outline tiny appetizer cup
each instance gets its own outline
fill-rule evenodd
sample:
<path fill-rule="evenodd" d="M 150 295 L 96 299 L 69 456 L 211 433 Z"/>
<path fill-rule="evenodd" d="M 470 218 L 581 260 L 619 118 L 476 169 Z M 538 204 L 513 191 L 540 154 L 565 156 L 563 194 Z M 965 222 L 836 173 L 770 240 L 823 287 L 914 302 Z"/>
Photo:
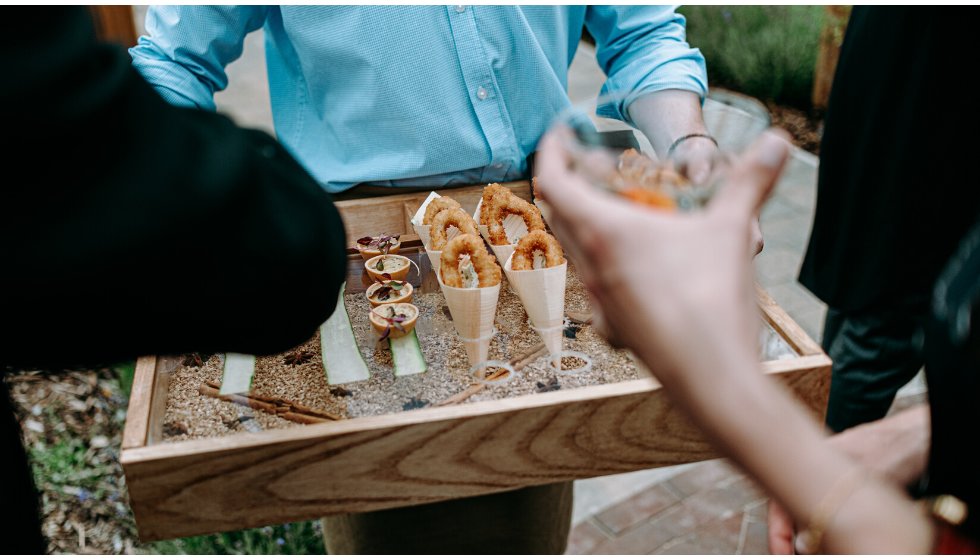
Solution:
<path fill-rule="evenodd" d="M 376 282 L 369 287 L 366 292 L 366 298 L 372 307 L 377 307 L 386 304 L 411 303 L 413 300 L 414 289 L 412 284 L 407 282 L 391 281 L 386 281 L 382 282 Z M 389 285 L 393 282 L 400 284 L 401 288 L 397 291 L 397 295 L 391 296 L 387 299 L 378 299 L 379 291 L 386 292 L 381 289 L 387 287 L 390 291 L 395 289 Z"/>
<path fill-rule="evenodd" d="M 387 303 L 373 309 L 369 315 L 373 327 L 382 338 L 399 338 L 407 335 L 413 330 L 419 314 L 418 308 L 412 304 L 406 303 Z"/>
<path fill-rule="evenodd" d="M 374 257 L 384 254 L 394 255 L 399 253 L 401 243 L 399 237 L 382 235 L 381 236 L 369 237 L 358 239 L 356 243 L 356 247 L 362 258 L 366 261 Z"/>
<path fill-rule="evenodd" d="M 368 259 L 365 263 L 365 268 L 369 276 L 376 282 L 382 282 L 388 280 L 393 280 L 404 281 L 409 273 L 411 262 L 408 258 L 400 255 L 379 255 Z"/>

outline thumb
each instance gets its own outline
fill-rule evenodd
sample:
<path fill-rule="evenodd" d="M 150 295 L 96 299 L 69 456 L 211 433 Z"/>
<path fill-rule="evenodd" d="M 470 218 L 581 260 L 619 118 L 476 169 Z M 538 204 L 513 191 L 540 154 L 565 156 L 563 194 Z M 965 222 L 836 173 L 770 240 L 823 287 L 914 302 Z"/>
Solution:
<path fill-rule="evenodd" d="M 773 189 L 787 161 L 790 147 L 788 134 L 778 129 L 771 129 L 761 135 L 735 162 L 725 178 L 722 187 L 712 200 L 711 207 L 715 211 L 743 216 L 747 219 L 757 213 Z"/>

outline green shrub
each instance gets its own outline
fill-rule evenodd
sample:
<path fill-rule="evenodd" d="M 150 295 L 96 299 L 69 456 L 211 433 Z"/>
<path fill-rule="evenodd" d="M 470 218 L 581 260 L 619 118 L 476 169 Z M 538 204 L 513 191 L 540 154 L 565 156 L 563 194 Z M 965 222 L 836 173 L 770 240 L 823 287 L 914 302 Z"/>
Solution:
<path fill-rule="evenodd" d="M 683 6 L 679 11 L 686 16 L 688 41 L 693 46 L 701 49 L 706 59 L 710 83 L 762 99 L 806 109 L 810 107 L 814 72 L 819 46 L 819 38 L 825 15 L 824 6 L 702 6 Z"/>
<path fill-rule="evenodd" d="M 326 553 L 319 522 L 309 521 L 269 527 L 194 537 L 154 543 L 147 546 L 148 552 L 156 554 L 188 554 L 192 555 L 243 554 L 279 555 L 285 554 L 322 555 Z"/>

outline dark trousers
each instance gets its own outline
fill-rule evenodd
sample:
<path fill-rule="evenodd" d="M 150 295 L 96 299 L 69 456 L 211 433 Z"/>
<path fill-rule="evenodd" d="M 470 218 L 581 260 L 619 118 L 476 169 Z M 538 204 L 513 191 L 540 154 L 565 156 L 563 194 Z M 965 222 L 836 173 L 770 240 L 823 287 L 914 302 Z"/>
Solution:
<path fill-rule="evenodd" d="M 565 550 L 571 523 L 573 482 L 565 482 L 476 497 L 459 499 L 432 504 L 357 514 L 348 514 L 322 518 L 326 550 L 331 554 L 562 554 Z"/>
<path fill-rule="evenodd" d="M 857 312 L 846 312 L 832 308 L 827 310 L 822 345 L 833 361 L 832 377 L 826 424 L 835 433 L 851 427 L 883 418 L 890 407 L 898 390 L 912 379 L 923 365 L 922 342 L 922 329 L 928 310 L 927 298 L 911 298 L 891 305 Z"/>

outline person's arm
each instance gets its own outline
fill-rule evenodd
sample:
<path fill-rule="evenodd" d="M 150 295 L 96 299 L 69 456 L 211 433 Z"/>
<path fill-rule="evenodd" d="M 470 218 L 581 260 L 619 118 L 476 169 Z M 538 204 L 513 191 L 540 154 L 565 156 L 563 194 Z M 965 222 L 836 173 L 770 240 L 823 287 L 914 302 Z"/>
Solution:
<path fill-rule="evenodd" d="M 690 118 L 692 127 L 700 121 L 700 102 L 707 93 L 707 77 L 704 58 L 698 49 L 691 48 L 685 40 L 685 19 L 670 6 L 589 6 L 586 15 L 586 27 L 596 42 L 597 60 L 607 77 L 600 94 L 615 93 L 625 96 L 618 102 L 598 107 L 599 115 L 630 122 L 637 116 L 630 106 L 644 95 L 667 90 L 677 90 L 694 93 L 698 101 L 697 107 L 685 105 L 682 120 Z M 661 156 L 670 142 L 662 143 L 654 147 Z"/>
<path fill-rule="evenodd" d="M 927 464 L 930 445 L 930 418 L 928 405 L 920 405 L 874 422 L 860 425 L 828 438 L 828 444 L 877 474 L 901 487 L 907 487 L 922 477 Z M 768 526 L 770 551 L 775 554 L 791 554 L 794 550 L 795 527 L 786 510 L 775 501 L 770 501 Z"/>
<path fill-rule="evenodd" d="M 215 110 L 214 95 L 229 85 L 225 67 L 240 57 L 243 51 L 245 36 L 264 24 L 268 9 L 264 6 L 150 6 L 145 21 L 147 35 L 140 37 L 137 45 L 129 50 L 133 65 L 164 99 L 174 105 Z"/>
<path fill-rule="evenodd" d="M 345 233 L 340 217 L 329 196 L 276 141 L 264 133 L 240 129 L 222 115 L 170 106 L 133 70 L 124 49 L 96 43 L 90 19 L 84 9 L 34 9 L 18 10 L 0 22 L 0 56 L 8 81 L 0 91 L 0 118 L 4 123 L 4 171 L 9 174 L 0 191 L 4 219 L 0 221 L 0 315 L 9 326 L 0 350 L 0 364 L 61 364 L 125 358 L 151 353 L 199 351 L 233 351 L 260 354 L 284 350 L 308 339 L 334 308 L 345 271 Z"/>
<path fill-rule="evenodd" d="M 932 525 L 897 487 L 871 475 L 851 488 L 855 462 L 829 445 L 818 422 L 781 388 L 760 373 L 754 342 L 757 324 L 749 261 L 745 258 L 750 220 L 771 190 L 788 156 L 787 140 L 771 134 L 764 136 L 736 166 L 705 212 L 680 215 L 640 207 L 592 187 L 570 172 L 561 141 L 552 134 L 543 140 L 539 154 L 538 187 L 553 209 L 551 224 L 594 297 L 606 327 L 646 363 L 679 406 L 683 408 L 721 450 L 746 469 L 783 505 L 800 525 L 806 526 L 830 499 L 833 506 L 824 540 L 824 549 L 831 552 L 927 552 L 931 544 Z"/>

